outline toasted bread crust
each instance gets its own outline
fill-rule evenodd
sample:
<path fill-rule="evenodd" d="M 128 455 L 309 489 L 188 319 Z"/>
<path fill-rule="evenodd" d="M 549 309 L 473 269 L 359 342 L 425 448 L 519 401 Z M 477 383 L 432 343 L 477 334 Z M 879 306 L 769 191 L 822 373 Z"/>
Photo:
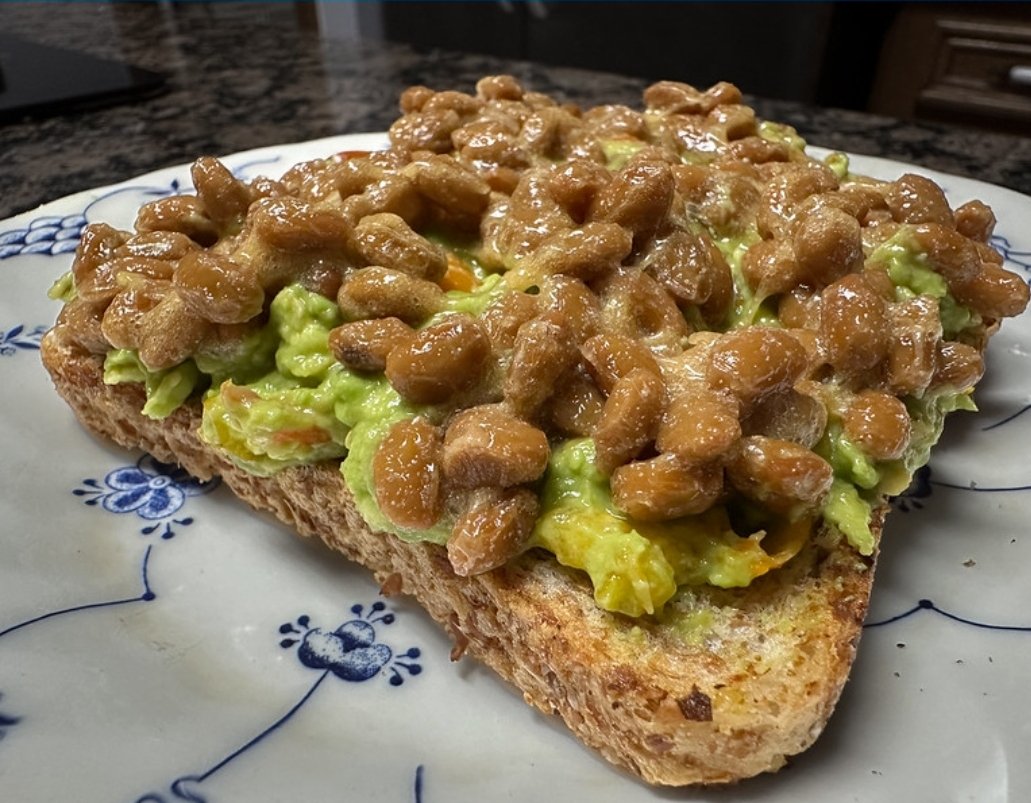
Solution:
<path fill-rule="evenodd" d="M 240 499 L 370 568 L 383 585 L 412 595 L 455 638 L 458 653 L 467 650 L 521 690 L 526 700 L 544 712 L 559 714 L 577 736 L 612 762 L 655 784 L 680 785 L 730 782 L 776 769 L 815 740 L 833 710 L 852 664 L 871 588 L 873 560 L 860 558 L 834 531 L 821 531 L 789 565 L 741 590 L 698 588 L 681 591 L 661 619 L 634 620 L 598 609 L 586 578 L 561 566 L 550 556 L 530 552 L 500 570 L 469 578 L 456 577 L 441 546 L 408 543 L 365 526 L 335 463 L 288 469 L 268 478 L 252 476 L 197 439 L 201 405 L 193 401 L 160 422 L 142 416 L 143 390 L 138 384 L 104 385 L 101 358 L 83 351 L 57 326 L 42 342 L 42 358 L 57 388 L 86 427 L 99 436 L 180 465 L 200 479 L 219 475 Z M 879 539 L 882 509 L 872 527 Z"/>

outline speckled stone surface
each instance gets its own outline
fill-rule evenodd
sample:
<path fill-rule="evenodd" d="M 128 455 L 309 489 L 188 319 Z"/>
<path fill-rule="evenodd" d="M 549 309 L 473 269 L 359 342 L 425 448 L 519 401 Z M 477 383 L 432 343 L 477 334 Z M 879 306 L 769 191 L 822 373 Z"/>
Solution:
<path fill-rule="evenodd" d="M 464 54 L 415 51 L 408 46 L 324 40 L 302 22 L 291 5 L 18 4 L 0 2 L 0 29 L 23 38 L 115 59 L 167 74 L 169 87 L 163 94 L 133 103 L 0 126 L 0 219 L 73 192 L 117 181 L 209 153 L 220 154 L 284 142 L 301 141 L 339 133 L 384 130 L 394 118 L 399 91 L 412 84 L 470 89 L 480 75 L 508 71 L 536 90 L 556 94 L 586 106 L 607 101 L 637 106 L 645 81 L 607 74 Z M 787 102 L 752 99 L 760 116 L 792 124 L 812 144 L 896 159 L 984 180 L 1031 194 L 1031 139 L 940 126 L 904 123 L 853 112 L 812 108 Z"/>

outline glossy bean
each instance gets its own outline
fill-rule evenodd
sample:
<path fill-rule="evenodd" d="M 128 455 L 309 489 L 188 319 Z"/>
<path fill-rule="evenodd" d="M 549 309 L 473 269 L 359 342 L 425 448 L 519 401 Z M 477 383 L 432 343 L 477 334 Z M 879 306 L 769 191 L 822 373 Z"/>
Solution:
<path fill-rule="evenodd" d="M 817 391 L 802 392 L 795 388 L 788 388 L 765 398 L 751 409 L 741 424 L 744 435 L 762 435 L 780 440 L 790 441 L 811 449 L 820 441 L 826 429 L 828 421 L 827 407 Z M 798 388 L 823 387 L 818 383 L 804 380 L 796 384 Z"/>
<path fill-rule="evenodd" d="M 465 410 L 457 415 L 449 425 L 445 436 L 443 456 L 443 467 L 448 482 L 457 488 L 508 487 L 533 482 L 541 476 L 546 468 L 549 455 L 548 441 L 544 432 L 496 406 L 485 405 Z"/>
<path fill-rule="evenodd" d="M 201 317 L 214 323 L 227 324 L 243 323 L 261 313 L 266 296 L 255 270 L 249 265 L 238 263 L 226 257 L 210 251 L 193 250 L 186 254 L 180 261 L 173 278 L 173 285 L 191 310 Z"/>
<path fill-rule="evenodd" d="M 191 356 L 211 330 L 212 324 L 193 311 L 177 293 L 168 293 L 151 309 L 141 317 L 138 341 L 138 354 L 141 361 L 149 370 L 156 371 L 176 366 Z"/>
<path fill-rule="evenodd" d="M 662 380 L 650 371 L 638 368 L 619 379 L 607 399 L 592 434 L 596 449 L 596 465 L 603 475 L 609 475 L 619 466 L 637 457 L 646 446 L 653 442 L 659 429 L 666 404 L 666 390 Z"/>
<path fill-rule="evenodd" d="M 803 218 L 791 236 L 800 281 L 815 286 L 825 286 L 844 275 L 855 271 L 862 267 L 864 257 L 862 246 L 860 225 L 855 218 L 840 210 L 830 207 L 814 212 Z"/>
<path fill-rule="evenodd" d="M 520 328 L 539 313 L 539 301 L 537 296 L 513 290 L 506 293 L 488 307 L 482 316 L 481 321 L 494 347 L 498 349 L 510 349 L 514 346 L 516 337 Z"/>
<path fill-rule="evenodd" d="M 380 443 L 373 459 L 372 472 L 373 488 L 379 508 L 392 523 L 405 529 L 424 530 L 434 525 L 440 516 L 443 508 L 441 493 L 441 442 L 439 430 L 424 419 L 416 418 L 395 423 Z"/>
<path fill-rule="evenodd" d="M 553 393 L 545 405 L 544 418 L 550 425 L 563 434 L 573 437 L 586 437 L 591 434 L 601 416 L 605 399 L 595 383 L 581 366 L 577 366 L 561 376 L 557 383 Z"/>
<path fill-rule="evenodd" d="M 978 200 L 973 200 L 965 203 L 955 210 L 954 217 L 956 228 L 959 233 L 978 242 L 987 243 L 993 234 L 996 223 L 996 217 L 989 206 Z"/>
<path fill-rule="evenodd" d="M 612 181 L 599 191 L 589 216 L 593 220 L 615 223 L 632 231 L 635 241 L 639 242 L 656 231 L 662 223 L 669 211 L 673 196 L 674 184 L 669 165 L 662 162 L 641 161 L 629 164 L 617 174 Z"/>
<path fill-rule="evenodd" d="M 798 340 L 783 330 L 768 327 L 750 326 L 729 332 L 716 341 L 709 354 L 706 376 L 711 387 L 718 390 L 726 390 L 746 404 L 756 401 L 763 396 L 791 386 L 801 375 L 807 365 L 807 355 Z"/>
<path fill-rule="evenodd" d="M 726 462 L 726 474 L 728 482 L 744 495 L 767 506 L 772 510 L 786 514 L 799 509 L 815 509 L 829 490 L 833 477 L 833 470 L 827 462 L 810 450 L 796 443 L 760 436 L 749 436 L 741 440 L 735 454 Z"/>
<path fill-rule="evenodd" d="M 1029 304 L 1029 286 L 1023 278 L 997 264 L 990 262 L 982 262 L 978 271 L 970 279 L 950 285 L 950 290 L 959 302 L 970 307 L 983 317 L 990 319 L 1018 316 Z"/>
<path fill-rule="evenodd" d="M 439 323 L 416 332 L 412 337 L 396 345 L 389 353 L 386 360 L 385 373 L 392 386 L 405 398 L 418 404 L 432 404 L 446 401 L 458 392 L 474 385 L 482 378 L 488 366 L 490 343 L 481 325 L 474 319 L 465 315 L 449 315 Z"/>
<path fill-rule="evenodd" d="M 938 185 L 928 178 L 914 174 L 905 174 L 888 186 L 885 196 L 886 203 L 896 221 L 902 223 L 936 223 L 951 227 L 955 225 L 953 215 L 944 193 Z"/>
<path fill-rule="evenodd" d="M 182 233 L 201 246 L 212 246 L 218 239 L 219 233 L 217 225 L 207 214 L 201 201 L 195 196 L 178 195 L 156 200 L 143 205 L 137 213 L 135 228 L 137 232 L 169 231 Z"/>
<path fill-rule="evenodd" d="M 598 300 L 594 293 L 580 280 L 560 274 L 546 278 L 541 284 L 539 297 L 540 313 L 543 318 L 559 325 L 571 332 L 578 344 L 593 336 L 598 330 L 600 323 L 600 308 Z"/>
<path fill-rule="evenodd" d="M 891 306 L 891 324 L 886 369 L 887 387 L 897 396 L 918 395 L 927 388 L 934 374 L 937 352 L 942 333 L 938 302 L 929 296 L 919 296 Z"/>
<path fill-rule="evenodd" d="M 623 227 L 613 223 L 589 222 L 578 228 L 556 233 L 543 242 L 530 257 L 533 270 L 545 275 L 564 274 L 588 282 L 611 273 L 630 252 L 632 247 L 631 235 Z"/>
<path fill-rule="evenodd" d="M 437 155 L 419 164 L 415 173 L 415 186 L 421 194 L 450 212 L 461 215 L 478 217 L 486 208 L 489 201 L 490 188 L 487 182 L 470 170 L 462 166 L 451 156 Z"/>
<path fill-rule="evenodd" d="M 344 324 L 330 331 L 328 341 L 330 351 L 337 360 L 353 370 L 369 372 L 379 372 L 385 370 L 387 357 L 391 350 L 402 343 L 413 334 L 414 330 L 398 318 L 385 317 L 376 319 L 362 320 Z"/>
<path fill-rule="evenodd" d="M 699 388 L 694 392 L 680 394 L 671 402 L 658 430 L 655 445 L 659 452 L 675 454 L 684 464 L 696 464 L 708 462 L 722 456 L 741 436 L 741 426 L 735 406 L 720 395 L 703 388 Z"/>
<path fill-rule="evenodd" d="M 367 264 L 381 266 L 430 281 L 438 281 L 447 270 L 446 254 L 441 247 L 432 243 L 417 233 L 399 215 L 388 213 L 379 213 L 363 217 L 356 227 L 354 236 L 355 248 Z"/>
<path fill-rule="evenodd" d="M 411 325 L 418 325 L 442 309 L 445 298 L 444 293 L 436 283 L 415 277 L 407 273 L 378 266 L 372 266 L 349 273 L 343 280 L 337 294 L 337 302 L 345 318 L 354 319 L 395 317 Z"/>
<path fill-rule="evenodd" d="M 342 251 L 348 246 L 350 231 L 344 217 L 333 212 L 319 209 L 306 202 L 291 197 L 272 197 L 256 201 L 249 214 L 249 222 L 256 236 L 272 247 L 286 251 L 308 251 L 319 250 Z"/>
<path fill-rule="evenodd" d="M 587 370 L 599 387 L 606 395 L 610 393 L 620 378 L 639 368 L 649 371 L 657 376 L 662 376 L 658 364 L 648 348 L 639 342 L 621 335 L 601 333 L 585 341 L 581 347 Z"/>
<path fill-rule="evenodd" d="M 980 351 L 972 346 L 959 342 L 943 341 L 938 343 L 935 361 L 935 369 L 930 383 L 932 387 L 946 387 L 961 391 L 971 388 L 981 379 L 985 369 L 983 357 Z"/>
<path fill-rule="evenodd" d="M 614 505 L 635 519 L 648 522 L 669 520 L 706 511 L 718 500 L 723 488 L 723 473 L 714 465 L 685 466 L 673 454 L 663 454 L 651 459 L 629 463 L 616 469 L 610 481 Z"/>
<path fill-rule="evenodd" d="M 533 491 L 524 488 L 492 489 L 477 491 L 469 505 L 456 521 L 447 544 L 448 558 L 456 574 L 465 577 L 483 573 L 501 566 L 524 549 L 532 533 L 539 507 L 537 496 Z"/>
<path fill-rule="evenodd" d="M 191 177 L 205 213 L 214 221 L 222 225 L 232 224 L 239 226 L 251 202 L 251 197 L 246 186 L 217 158 L 206 156 L 196 160 L 191 167 Z"/>
<path fill-rule="evenodd" d="M 826 288 L 821 295 L 819 332 L 821 344 L 828 362 L 838 370 L 854 377 L 877 366 L 885 357 L 888 345 L 889 321 L 887 315 L 887 304 L 862 274 L 849 274 Z"/>
<path fill-rule="evenodd" d="M 503 382 L 503 390 L 506 401 L 514 412 L 525 418 L 533 417 L 540 407 L 554 391 L 558 378 L 577 361 L 579 354 L 574 338 L 567 328 L 547 320 L 537 319 L 528 322 L 521 326 L 516 336 L 509 370 Z"/>
<path fill-rule="evenodd" d="M 889 460 L 901 457 L 909 443 L 911 434 L 911 421 L 905 405 L 893 395 L 875 390 L 866 390 L 853 397 L 842 418 L 844 433 L 870 457 L 875 460 Z"/>

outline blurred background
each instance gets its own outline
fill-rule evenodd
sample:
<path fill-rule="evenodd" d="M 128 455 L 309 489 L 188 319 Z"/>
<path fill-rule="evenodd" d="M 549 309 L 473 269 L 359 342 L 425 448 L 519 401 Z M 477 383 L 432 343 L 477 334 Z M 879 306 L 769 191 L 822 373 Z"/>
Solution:
<path fill-rule="evenodd" d="M 352 132 L 384 131 L 397 116 L 397 97 L 410 84 L 470 90 L 483 74 L 512 73 L 527 86 L 588 108 L 601 102 L 640 106 L 642 89 L 656 79 L 680 80 L 704 88 L 721 79 L 735 82 L 760 117 L 790 124 L 812 145 L 883 157 L 976 178 L 1031 194 L 1031 4 L 854 2 L 760 3 L 603 2 L 482 0 L 478 2 L 177 2 L 173 0 L 46 2 L 0 2 L 0 219 L 54 198 L 195 158 Z"/>
<path fill-rule="evenodd" d="M 317 20 L 327 34 L 368 36 L 564 65 L 613 71 L 640 77 L 677 79 L 702 86 L 729 79 L 752 95 L 874 112 L 907 119 L 934 119 L 1031 133 L 1031 5 L 978 3 L 634 3 L 535 2 L 339 4 L 318 4 Z"/>
<path fill-rule="evenodd" d="M 517 2 L 502 0 L 493 2 L 331 2 L 282 4 L 294 8 L 296 24 L 328 40 L 397 41 L 416 46 L 485 54 L 546 64 L 604 70 L 647 79 L 676 79 L 702 86 L 728 79 L 755 96 L 876 113 L 908 120 L 937 120 L 1002 132 L 1031 134 L 1031 5 L 1023 3 L 781 3 Z M 15 82 L 40 81 L 38 57 L 28 75 L 18 75 L 10 41 L 3 39 L 5 12 L 16 4 L 0 1 L 0 70 L 5 77 L 0 92 L 15 90 Z M 94 3 L 97 15 L 110 14 L 115 37 L 123 4 Z M 38 5 L 41 26 L 58 24 L 46 3 Z M 82 65 L 71 72 L 86 83 L 91 69 Z M 159 2 L 174 23 L 177 3 Z M 138 92 L 147 90 L 145 76 L 137 75 Z"/>

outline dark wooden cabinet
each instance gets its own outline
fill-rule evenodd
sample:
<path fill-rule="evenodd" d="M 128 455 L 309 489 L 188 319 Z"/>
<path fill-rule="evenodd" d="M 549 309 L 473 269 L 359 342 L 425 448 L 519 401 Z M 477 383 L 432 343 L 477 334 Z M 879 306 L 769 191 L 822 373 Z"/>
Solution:
<path fill-rule="evenodd" d="M 483 3 L 415 2 L 354 5 L 362 33 L 413 44 L 533 60 L 537 63 L 607 70 L 649 79 L 667 78 L 706 86 L 717 80 L 730 80 L 752 95 L 873 112 L 910 120 L 939 120 L 1031 135 L 1031 3 L 735 3 L 571 2 L 503 0 Z"/>
<path fill-rule="evenodd" d="M 605 70 L 642 78 L 679 80 L 705 87 L 719 80 L 732 81 L 749 94 L 815 102 L 833 9 L 830 3 L 778 3 L 560 2 L 537 0 L 530 2 L 453 3 L 449 2 L 385 3 L 376 7 L 384 38 L 426 46 L 522 58 L 545 64 Z"/>
<path fill-rule="evenodd" d="M 1031 4 L 990 5 L 974 4 L 907 6 L 901 10 L 886 38 L 871 95 L 870 110 L 903 118 L 945 120 L 1031 135 Z"/>

